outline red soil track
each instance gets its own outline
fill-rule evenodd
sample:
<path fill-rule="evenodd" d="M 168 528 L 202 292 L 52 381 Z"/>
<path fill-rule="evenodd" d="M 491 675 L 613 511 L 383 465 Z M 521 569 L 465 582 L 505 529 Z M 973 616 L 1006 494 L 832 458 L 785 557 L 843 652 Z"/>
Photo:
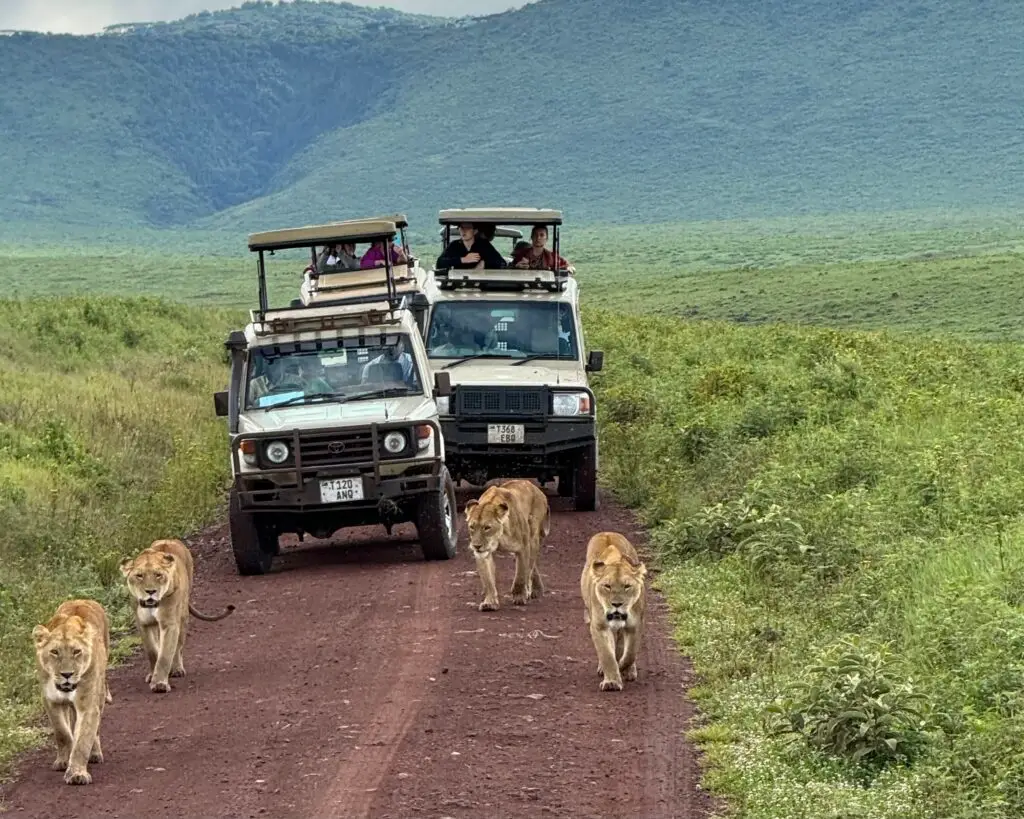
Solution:
<path fill-rule="evenodd" d="M 711 815 L 712 804 L 700 790 L 697 754 L 682 734 L 694 712 L 685 695 L 690 669 L 670 641 L 666 608 L 659 595 L 652 594 L 638 680 L 619 692 L 599 692 L 594 651 L 583 619 L 578 582 L 586 540 L 594 531 L 617 530 L 641 543 L 630 514 L 606 502 L 598 513 L 578 513 L 552 496 L 552 528 L 540 560 L 547 593 L 521 609 L 510 604 L 511 560 L 497 561 L 503 608 L 493 613 L 478 613 L 479 583 L 462 531 L 456 560 L 424 563 L 410 527 L 400 527 L 387 539 L 380 527 L 342 532 L 332 541 L 285 545 L 269 576 L 245 578 L 236 575 L 224 525 L 206 531 L 188 543 L 196 556 L 195 606 L 212 613 L 233 602 L 238 610 L 216 624 L 192 620 L 184 659 L 188 675 L 163 696 L 149 693 L 141 657 L 109 673 L 114 702 L 106 708 L 101 729 L 105 761 L 91 767 L 93 785 L 70 788 L 48 767 L 54 752 L 50 746 L 21 760 L 15 780 L 2 790 L 3 806 L 17 819 L 97 817 L 289 817 L 396 819 L 575 817 L 585 818 L 692 819 Z"/>

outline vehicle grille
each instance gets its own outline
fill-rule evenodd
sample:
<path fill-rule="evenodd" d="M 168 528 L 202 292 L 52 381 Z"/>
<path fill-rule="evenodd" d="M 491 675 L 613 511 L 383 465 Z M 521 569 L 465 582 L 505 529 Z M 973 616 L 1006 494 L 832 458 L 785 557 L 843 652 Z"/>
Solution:
<path fill-rule="evenodd" d="M 307 434 L 300 437 L 301 462 L 304 467 L 325 464 L 338 464 L 373 461 L 373 437 L 369 431 L 355 433 L 338 433 L 313 436 Z"/>
<path fill-rule="evenodd" d="M 547 389 L 495 388 L 458 387 L 456 391 L 457 396 L 456 411 L 457 415 L 472 416 L 499 415 L 542 416 L 547 414 L 548 404 Z"/>

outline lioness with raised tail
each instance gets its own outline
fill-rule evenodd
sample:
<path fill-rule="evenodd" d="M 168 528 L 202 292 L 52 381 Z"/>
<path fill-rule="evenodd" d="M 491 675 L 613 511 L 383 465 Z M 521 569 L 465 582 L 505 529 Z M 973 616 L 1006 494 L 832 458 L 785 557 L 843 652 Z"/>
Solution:
<path fill-rule="evenodd" d="M 219 615 L 207 615 L 195 610 L 190 600 L 194 571 L 193 556 L 184 543 L 176 539 L 161 539 L 155 541 L 137 556 L 123 560 L 119 567 L 126 579 L 128 588 L 136 601 L 135 620 L 142 639 L 150 670 L 145 679 L 154 693 L 165 693 L 171 690 L 169 678 L 185 676 L 183 653 L 189 613 L 201 620 L 213 622 L 228 616 L 235 608 L 231 604 Z"/>
<path fill-rule="evenodd" d="M 593 643 L 598 657 L 598 672 L 603 678 L 600 684 L 601 691 L 617 691 L 623 689 L 623 679 L 632 681 L 637 679 L 636 662 L 644 630 L 646 565 L 640 562 L 636 550 L 626 537 L 614 532 L 601 532 L 593 536 L 588 543 L 585 563 L 581 576 L 581 593 L 585 607 L 584 622 L 588 624 Z"/>
<path fill-rule="evenodd" d="M 73 785 L 85 785 L 93 782 L 87 763 L 100 763 L 103 759 L 99 730 L 105 704 L 111 700 L 107 686 L 106 675 L 109 651 L 109 623 L 104 607 L 94 600 L 76 599 L 62 603 L 48 622 L 33 629 L 32 636 L 36 651 L 37 669 L 45 710 L 52 726 L 57 747 L 57 756 L 52 766 L 54 770 L 63 771 L 65 783 Z"/>
<path fill-rule="evenodd" d="M 488 487 L 477 500 L 468 500 L 465 509 L 471 551 L 475 558 L 484 598 L 478 607 L 480 611 L 493 611 L 499 609 L 499 597 L 496 584 L 494 556 L 497 551 L 515 555 L 515 576 L 511 589 L 512 603 L 525 606 L 527 600 L 541 596 L 544 590 L 543 582 L 539 571 L 539 557 L 543 541 L 550 531 L 550 511 L 546 495 L 540 487 L 528 480 L 517 479 Z"/>

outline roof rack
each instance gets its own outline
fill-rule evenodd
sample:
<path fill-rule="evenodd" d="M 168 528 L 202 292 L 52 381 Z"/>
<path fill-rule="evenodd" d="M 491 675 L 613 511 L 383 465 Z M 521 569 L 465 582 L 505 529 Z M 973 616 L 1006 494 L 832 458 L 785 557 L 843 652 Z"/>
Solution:
<path fill-rule="evenodd" d="M 359 304 L 359 309 L 338 311 L 337 304 L 329 302 L 313 306 L 295 306 L 264 311 L 250 310 L 250 316 L 253 332 L 257 337 L 283 333 L 317 332 L 379 325 L 396 320 L 397 313 L 408 308 L 410 296 L 403 296 L 397 306 L 379 299 L 343 302 L 345 307 L 353 307 Z"/>
<path fill-rule="evenodd" d="M 473 288 L 486 291 L 502 290 L 506 291 L 541 290 L 552 292 L 564 291 L 569 280 L 568 271 L 532 270 L 524 270 L 516 268 L 508 268 L 497 270 L 480 270 L 442 269 L 434 271 L 436 282 L 441 290 L 469 289 Z"/>
<path fill-rule="evenodd" d="M 295 312 L 318 308 L 318 315 L 350 315 L 379 312 L 390 313 L 403 308 L 406 297 L 417 289 L 407 265 L 393 266 L 390 253 L 386 253 L 383 267 L 321 274 L 307 273 L 301 289 L 299 303 L 286 308 L 270 308 L 267 295 L 265 254 L 281 249 L 310 248 L 311 268 L 316 271 L 316 246 L 345 242 L 370 242 L 382 240 L 389 246 L 398 232 L 396 222 L 385 219 L 359 219 L 320 225 L 274 230 L 249 235 L 250 251 L 258 252 L 259 309 L 253 312 L 253 324 L 265 325 L 272 314 L 276 323 L 287 320 L 290 326 L 312 314 Z"/>
<path fill-rule="evenodd" d="M 447 209 L 439 211 L 439 223 L 443 226 L 441 231 L 443 247 L 447 248 L 452 239 L 452 229 L 464 223 L 484 224 L 494 227 L 494 236 L 510 237 L 517 240 L 522 238 L 522 233 L 510 226 L 542 225 L 551 226 L 552 240 L 552 250 L 557 259 L 560 255 L 560 227 L 563 221 L 562 210 L 552 209 L 513 207 L 499 207 L 497 208 L 469 208 Z"/>
<path fill-rule="evenodd" d="M 528 225 L 539 224 L 562 225 L 563 217 L 561 210 L 517 207 L 506 207 L 504 208 L 463 208 L 440 210 L 439 215 L 439 223 L 443 225 L 457 225 L 464 222 L 482 223 L 482 222 L 506 225 Z"/>

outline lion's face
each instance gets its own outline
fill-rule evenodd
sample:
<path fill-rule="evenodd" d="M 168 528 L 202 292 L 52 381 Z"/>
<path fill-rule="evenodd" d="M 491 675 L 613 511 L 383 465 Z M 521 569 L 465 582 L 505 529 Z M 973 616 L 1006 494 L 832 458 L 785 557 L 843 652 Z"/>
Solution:
<path fill-rule="evenodd" d="M 171 582 L 171 574 L 175 560 L 174 555 L 146 550 L 136 558 L 123 561 L 120 567 L 122 573 L 126 578 L 129 589 L 141 608 L 156 608 L 169 590 Z"/>
<path fill-rule="evenodd" d="M 42 625 L 37 625 L 33 630 L 32 635 L 35 643 L 38 660 L 56 690 L 65 694 L 69 694 L 75 691 L 92 661 L 92 636 L 86 623 L 79 617 L 72 616 L 51 631 Z"/>
<path fill-rule="evenodd" d="M 504 502 L 480 504 L 477 500 L 470 500 L 466 505 L 465 513 L 468 527 L 470 547 L 476 557 L 486 557 L 497 549 L 509 520 L 509 506 Z"/>
<path fill-rule="evenodd" d="M 595 578 L 595 594 L 603 612 L 606 621 L 614 628 L 626 625 L 633 607 L 641 596 L 646 569 L 645 564 L 633 565 L 625 559 L 608 564 L 596 560 L 592 565 Z"/>

